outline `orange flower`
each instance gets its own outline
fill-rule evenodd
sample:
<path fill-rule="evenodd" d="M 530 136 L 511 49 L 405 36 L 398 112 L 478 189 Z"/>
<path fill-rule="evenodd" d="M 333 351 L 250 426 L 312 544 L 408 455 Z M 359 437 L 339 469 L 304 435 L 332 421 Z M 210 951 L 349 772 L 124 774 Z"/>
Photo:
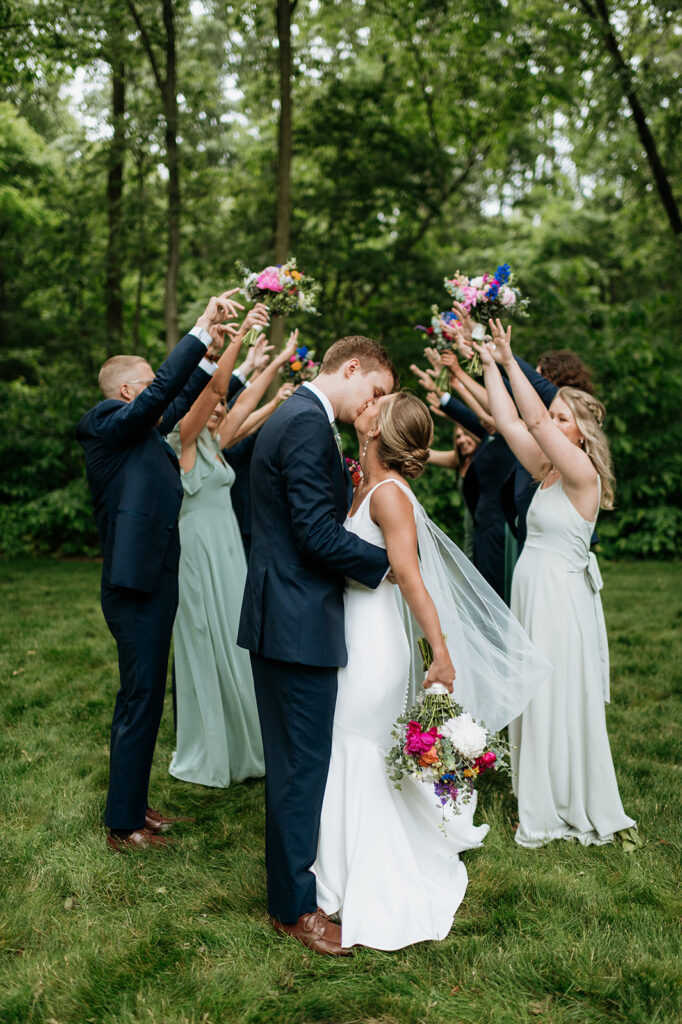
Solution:
<path fill-rule="evenodd" d="M 297 281 L 301 279 L 302 276 L 300 272 L 294 270 L 294 271 L 291 272 L 291 276 Z"/>
<path fill-rule="evenodd" d="M 420 766 L 427 767 L 435 763 L 439 760 L 439 756 L 438 752 L 435 748 L 435 743 L 429 750 L 423 753 L 419 761 Z"/>
<path fill-rule="evenodd" d="M 291 367 L 293 371 L 298 371 L 302 369 L 302 364 L 300 360 L 297 360 L 291 364 Z"/>

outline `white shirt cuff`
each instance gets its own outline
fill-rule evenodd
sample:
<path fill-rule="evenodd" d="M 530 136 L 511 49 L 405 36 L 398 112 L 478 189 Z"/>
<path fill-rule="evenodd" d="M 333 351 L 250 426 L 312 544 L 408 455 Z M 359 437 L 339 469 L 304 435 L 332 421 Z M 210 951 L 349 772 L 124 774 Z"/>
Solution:
<path fill-rule="evenodd" d="M 444 392 L 440 399 L 440 406 L 443 407 L 450 401 L 451 397 L 450 393 Z"/>
<path fill-rule="evenodd" d="M 202 342 L 207 348 L 212 340 L 211 335 L 202 327 L 195 325 L 188 333 L 192 335 Z"/>
<path fill-rule="evenodd" d="M 245 386 L 248 383 L 245 374 L 242 373 L 240 368 L 233 370 L 233 376 L 237 377 Z"/>
<path fill-rule="evenodd" d="M 384 575 L 382 578 L 381 582 L 383 582 L 387 577 L 391 571 L 391 569 L 390 564 Z"/>
<path fill-rule="evenodd" d="M 199 367 L 208 374 L 212 376 L 216 371 L 219 365 L 205 357 L 200 360 Z"/>

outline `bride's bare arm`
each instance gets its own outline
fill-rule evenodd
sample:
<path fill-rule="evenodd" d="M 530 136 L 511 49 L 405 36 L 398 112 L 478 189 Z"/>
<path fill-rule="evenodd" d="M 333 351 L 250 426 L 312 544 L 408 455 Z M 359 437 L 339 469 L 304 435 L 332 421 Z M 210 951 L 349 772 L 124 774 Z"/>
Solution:
<path fill-rule="evenodd" d="M 442 633 L 440 621 L 434 604 L 424 584 L 419 567 L 418 556 L 417 534 L 412 505 L 409 498 L 398 486 L 382 486 L 375 490 L 370 499 L 370 516 L 382 531 L 393 576 L 412 613 L 419 624 L 434 653 L 434 660 L 428 672 L 424 685 L 429 686 L 435 683 L 440 683 L 452 692 L 455 673 Z"/>

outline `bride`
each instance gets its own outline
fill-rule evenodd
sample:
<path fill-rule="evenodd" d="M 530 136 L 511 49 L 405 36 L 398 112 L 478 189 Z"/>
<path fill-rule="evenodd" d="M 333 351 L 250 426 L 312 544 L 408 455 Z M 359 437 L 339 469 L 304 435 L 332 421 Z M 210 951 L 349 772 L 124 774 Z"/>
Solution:
<path fill-rule="evenodd" d="M 399 593 L 388 578 L 373 591 L 348 580 L 343 602 L 348 664 L 339 670 L 331 759 L 322 812 L 318 852 L 315 864 L 318 904 L 326 914 L 340 914 L 343 947 L 359 944 L 388 951 L 421 941 L 446 938 L 467 887 L 467 871 L 457 854 L 480 846 L 490 826 L 473 824 L 476 795 L 447 821 L 432 786 L 407 777 L 397 791 L 387 778 L 384 757 L 392 742 L 390 730 L 421 682 L 416 637 L 425 634 L 435 658 L 423 685 L 442 682 L 463 706 L 492 730 L 498 730 L 520 712 L 549 670 L 504 604 L 462 554 L 428 518 L 409 488 L 405 477 L 418 477 L 427 461 L 433 436 L 433 423 L 424 403 L 406 391 L 373 400 L 355 421 L 363 474 L 344 527 L 362 538 L 386 549 Z"/>

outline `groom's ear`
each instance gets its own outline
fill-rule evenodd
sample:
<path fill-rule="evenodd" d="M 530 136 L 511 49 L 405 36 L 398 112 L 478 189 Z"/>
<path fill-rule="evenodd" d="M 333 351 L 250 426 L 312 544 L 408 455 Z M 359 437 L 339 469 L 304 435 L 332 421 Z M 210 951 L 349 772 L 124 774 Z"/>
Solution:
<path fill-rule="evenodd" d="M 345 376 L 349 377 L 360 370 L 360 362 L 357 357 L 353 357 L 345 362 L 344 372 Z"/>

